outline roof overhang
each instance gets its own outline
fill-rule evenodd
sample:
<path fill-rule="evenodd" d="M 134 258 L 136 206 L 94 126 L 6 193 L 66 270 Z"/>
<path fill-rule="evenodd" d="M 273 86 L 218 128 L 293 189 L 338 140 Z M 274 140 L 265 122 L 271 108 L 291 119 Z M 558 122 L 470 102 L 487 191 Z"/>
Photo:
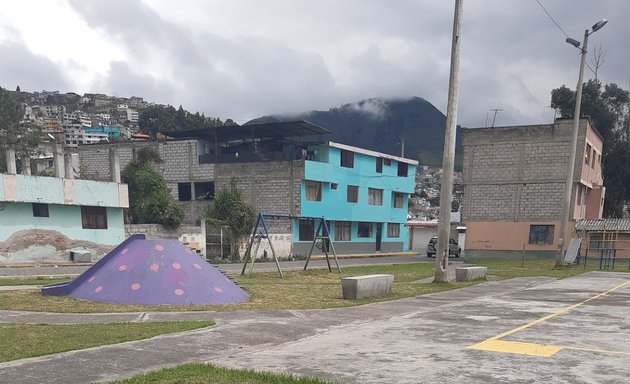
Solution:
<path fill-rule="evenodd" d="M 305 121 L 290 121 L 288 122 L 278 122 L 255 124 L 213 127 L 184 131 L 170 131 L 161 133 L 169 137 L 180 139 L 189 139 L 193 138 L 224 142 L 239 140 L 266 139 L 323 135 L 332 134 L 331 131 L 315 124 Z"/>

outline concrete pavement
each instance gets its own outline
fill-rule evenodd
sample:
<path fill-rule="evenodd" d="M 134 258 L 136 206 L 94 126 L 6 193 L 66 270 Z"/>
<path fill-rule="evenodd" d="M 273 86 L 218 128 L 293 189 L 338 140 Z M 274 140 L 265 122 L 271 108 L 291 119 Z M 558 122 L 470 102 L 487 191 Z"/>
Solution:
<path fill-rule="evenodd" d="M 213 319 L 218 323 L 214 327 L 144 340 L 4 363 L 0 363 L 0 381 L 10 383 L 78 383 L 119 379 L 132 376 L 137 373 L 194 361 L 231 367 L 294 373 L 351 383 L 539 383 L 625 383 L 630 375 L 630 310 L 630 274 L 592 272 L 560 281 L 549 278 L 521 278 L 475 285 L 469 288 L 350 308 L 261 312 L 206 312 L 127 314 L 61 314 L 0 312 L 1 322 L 38 322 L 57 323 L 201 319 Z"/>

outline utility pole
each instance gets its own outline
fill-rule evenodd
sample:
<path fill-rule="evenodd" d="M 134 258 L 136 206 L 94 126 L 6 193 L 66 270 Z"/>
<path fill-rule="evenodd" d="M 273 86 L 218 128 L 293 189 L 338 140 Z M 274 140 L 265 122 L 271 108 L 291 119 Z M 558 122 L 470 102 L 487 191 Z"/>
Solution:
<path fill-rule="evenodd" d="M 450 70 L 446 125 L 443 156 L 443 167 L 440 194 L 440 205 L 438 235 L 438 244 L 436 256 L 435 275 L 434 281 L 443 282 L 448 281 L 447 270 L 448 262 L 450 231 L 450 216 L 452 200 L 453 177 L 454 165 L 457 118 L 457 109 L 459 86 L 459 65 L 461 38 L 461 19 L 463 4 L 463 0 L 455 0 L 455 5 L 453 29 Z"/>
<path fill-rule="evenodd" d="M 592 32 L 586 29 L 584 35 L 583 43 L 581 49 L 579 41 L 567 37 L 566 42 L 581 50 L 581 55 L 578 79 L 578 83 L 576 89 L 576 93 L 572 132 L 568 162 L 567 177 L 565 183 L 565 194 L 562 207 L 562 215 L 560 223 L 560 228 L 558 248 L 555 265 L 556 269 L 562 267 L 564 259 L 564 253 L 567 246 L 567 230 L 568 222 L 573 220 L 573 214 L 571 208 L 571 202 L 574 186 L 574 177 L 576 158 L 581 105 L 583 82 L 583 75 L 589 35 L 601 29 L 607 22 L 604 18 L 592 26 Z M 579 161 L 580 166 L 583 160 Z"/>

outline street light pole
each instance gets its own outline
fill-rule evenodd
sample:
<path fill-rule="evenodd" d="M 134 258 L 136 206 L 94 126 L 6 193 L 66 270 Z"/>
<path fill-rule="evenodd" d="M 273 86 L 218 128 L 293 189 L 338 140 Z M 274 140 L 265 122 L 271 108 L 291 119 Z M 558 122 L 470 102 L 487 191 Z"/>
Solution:
<path fill-rule="evenodd" d="M 444 282 L 448 281 L 447 271 L 449 250 L 450 228 L 450 215 L 452 204 L 453 177 L 455 150 L 457 115 L 457 104 L 459 88 L 459 63 L 461 39 L 461 17 L 463 4 L 463 0 L 456 0 L 455 5 L 449 84 L 445 137 L 443 155 L 443 166 L 440 191 L 440 203 L 438 233 L 438 241 L 436 255 L 435 274 L 434 281 L 440 281 Z"/>
<path fill-rule="evenodd" d="M 585 30 L 582 48 L 579 47 L 580 43 L 573 38 L 567 38 L 566 42 L 581 50 L 580 57 L 581 55 L 575 102 L 574 116 L 572 130 L 572 135 L 569 156 L 567 176 L 565 184 L 565 194 L 562 209 L 562 216 L 560 224 L 560 228 L 558 249 L 555 266 L 559 269 L 563 264 L 564 254 L 567 244 L 566 238 L 569 237 L 566 233 L 569 220 L 574 216 L 571 213 L 571 201 L 573 190 L 575 168 L 579 127 L 581 103 L 583 84 L 583 75 L 587 50 L 588 37 L 593 33 L 600 29 L 608 22 L 605 18 L 594 24 L 590 33 L 588 28 Z"/>

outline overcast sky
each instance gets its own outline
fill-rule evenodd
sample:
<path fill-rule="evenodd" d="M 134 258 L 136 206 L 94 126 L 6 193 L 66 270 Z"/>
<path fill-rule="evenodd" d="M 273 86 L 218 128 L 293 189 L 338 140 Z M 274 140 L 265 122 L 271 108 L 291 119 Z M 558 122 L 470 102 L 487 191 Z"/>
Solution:
<path fill-rule="evenodd" d="M 442 111 L 446 109 L 454 0 L 114 0 L 0 0 L 0 86 L 12 90 L 18 85 L 25 91 L 51 90 L 104 93 L 121 97 L 142 96 L 147 100 L 179 106 L 214 117 L 231 118 L 241 123 L 264 114 L 289 113 L 328 108 L 372 97 L 424 97 Z M 467 127 L 484 126 L 490 109 L 501 108 L 496 125 L 551 122 L 554 112 L 549 108 L 550 90 L 564 84 L 574 89 L 578 76 L 579 51 L 564 42 L 566 37 L 550 20 L 535 0 L 464 0 L 458 123 Z M 589 48 L 596 44 L 605 50 L 605 61 L 598 73 L 603 83 L 614 82 L 627 90 L 630 76 L 630 0 L 539 0 L 569 36 L 581 41 L 585 29 L 604 17 L 610 23 L 590 37 Z M 585 78 L 594 76 L 586 69 Z"/>

